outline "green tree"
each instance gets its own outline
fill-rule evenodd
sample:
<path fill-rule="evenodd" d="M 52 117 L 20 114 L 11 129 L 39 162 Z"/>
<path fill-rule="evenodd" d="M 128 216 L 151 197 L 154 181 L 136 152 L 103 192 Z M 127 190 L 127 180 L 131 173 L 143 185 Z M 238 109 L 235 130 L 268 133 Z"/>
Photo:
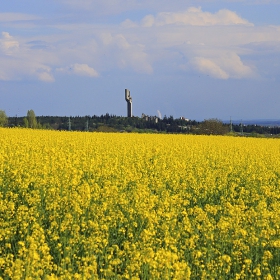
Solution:
<path fill-rule="evenodd" d="M 28 128 L 29 126 L 28 120 L 25 116 L 23 119 L 23 127 Z"/>
<path fill-rule="evenodd" d="M 5 112 L 6 111 L 0 110 L 0 127 L 2 127 L 6 126 L 8 122 L 8 118 Z"/>
<path fill-rule="evenodd" d="M 37 122 L 35 112 L 32 110 L 28 110 L 27 113 L 28 126 L 31 128 L 37 128 Z"/>
<path fill-rule="evenodd" d="M 207 119 L 202 122 L 199 126 L 199 132 L 200 134 L 215 135 L 223 135 L 229 132 L 229 130 L 228 126 L 224 125 L 222 121 L 218 119 L 212 118 L 211 119 Z"/>

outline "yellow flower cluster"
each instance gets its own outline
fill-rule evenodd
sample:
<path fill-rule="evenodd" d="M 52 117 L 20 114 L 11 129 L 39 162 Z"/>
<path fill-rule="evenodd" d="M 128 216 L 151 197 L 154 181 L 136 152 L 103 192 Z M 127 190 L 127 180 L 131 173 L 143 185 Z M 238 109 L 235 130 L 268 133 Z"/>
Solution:
<path fill-rule="evenodd" d="M 215 136 L 124 134 L 68 132 L 0 128 L 0 279 L 280 279 L 280 141 L 276 139 L 256 139 Z"/>

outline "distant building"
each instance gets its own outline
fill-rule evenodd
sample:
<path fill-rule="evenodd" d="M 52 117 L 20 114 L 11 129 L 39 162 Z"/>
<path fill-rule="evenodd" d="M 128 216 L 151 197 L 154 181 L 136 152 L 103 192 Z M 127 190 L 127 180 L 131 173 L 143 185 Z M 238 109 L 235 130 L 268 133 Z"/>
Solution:
<path fill-rule="evenodd" d="M 188 122 L 190 120 L 185 118 L 186 117 L 180 117 L 180 120 L 184 120 Z"/>
<path fill-rule="evenodd" d="M 158 123 L 158 119 L 160 119 L 156 116 L 149 116 L 143 113 L 142 113 L 141 117 L 143 117 L 141 118 L 147 121 L 152 121 L 156 123 Z"/>

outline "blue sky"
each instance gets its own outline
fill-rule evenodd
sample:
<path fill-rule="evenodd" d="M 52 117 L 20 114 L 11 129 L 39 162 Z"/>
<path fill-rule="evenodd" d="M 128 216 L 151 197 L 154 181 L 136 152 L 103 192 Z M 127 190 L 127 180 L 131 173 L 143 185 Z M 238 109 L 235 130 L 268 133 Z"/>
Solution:
<path fill-rule="evenodd" d="M 280 119 L 280 1 L 258 0 L 199 1 L 180 0 L 176 1 L 164 0 L 52 0 L 46 1 L 30 0 L 10 0 L 0 4 L 0 109 L 5 110 L 8 116 L 24 116 L 30 108 L 38 115 L 76 116 L 110 114 L 126 116 L 125 88 L 130 89 L 133 102 L 133 115 L 139 116 L 143 113 L 150 115 L 158 114 L 177 117 L 183 116 L 193 120 L 216 118 L 224 120 L 235 119 Z"/>

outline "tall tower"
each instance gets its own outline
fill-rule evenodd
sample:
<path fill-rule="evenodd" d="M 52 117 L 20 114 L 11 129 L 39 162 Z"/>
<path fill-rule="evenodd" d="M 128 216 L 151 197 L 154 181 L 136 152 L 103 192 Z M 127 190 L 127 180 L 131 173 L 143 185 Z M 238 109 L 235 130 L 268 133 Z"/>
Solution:
<path fill-rule="evenodd" d="M 132 117 L 132 97 L 130 95 L 130 91 L 127 89 L 125 89 L 125 99 L 127 103 L 127 117 Z"/>

